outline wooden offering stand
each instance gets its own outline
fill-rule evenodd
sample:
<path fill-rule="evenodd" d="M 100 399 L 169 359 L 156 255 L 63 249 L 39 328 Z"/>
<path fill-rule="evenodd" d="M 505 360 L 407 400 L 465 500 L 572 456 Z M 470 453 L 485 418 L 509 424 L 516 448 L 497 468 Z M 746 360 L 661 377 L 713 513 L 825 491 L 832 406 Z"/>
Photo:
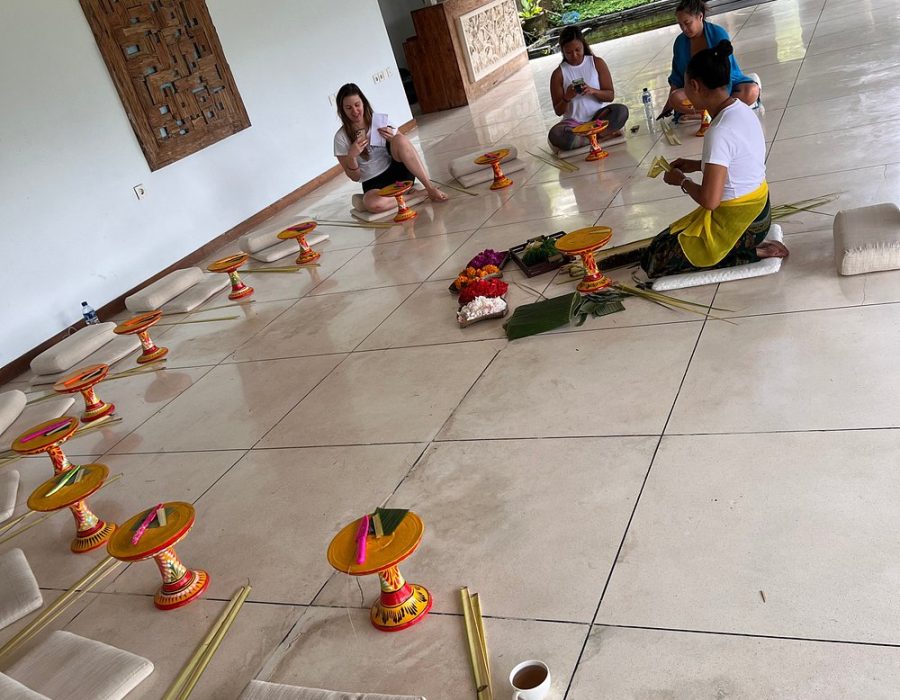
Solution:
<path fill-rule="evenodd" d="M 598 135 L 607 129 L 608 125 L 608 120 L 592 120 L 576 126 L 572 129 L 573 133 L 580 135 L 589 137 L 591 145 L 591 151 L 585 159 L 587 161 L 593 161 L 603 159 L 609 156 L 608 152 L 604 150 L 599 140 Z"/>
<path fill-rule="evenodd" d="M 149 328 L 156 324 L 162 316 L 162 311 L 157 310 L 138 315 L 117 325 L 114 329 L 114 333 L 121 335 L 136 334 L 140 340 L 143 349 L 141 355 L 135 360 L 140 364 L 151 362 L 168 355 L 168 348 L 155 345 L 149 335 Z"/>
<path fill-rule="evenodd" d="M 22 455 L 29 456 L 46 452 L 52 462 L 55 474 L 59 474 L 73 467 L 60 446 L 74 434 L 79 426 L 79 419 L 69 416 L 64 416 L 46 421 L 27 430 L 17 437 L 11 446 L 12 451 Z"/>
<path fill-rule="evenodd" d="M 509 155 L 509 149 L 501 149 L 485 153 L 474 160 L 474 163 L 480 165 L 491 165 L 494 177 L 490 189 L 494 190 L 506 188 L 514 184 L 512 180 L 504 174 L 501 168 L 501 161 Z"/>
<path fill-rule="evenodd" d="M 81 417 L 82 422 L 88 423 L 113 413 L 115 405 L 100 399 L 96 394 L 94 387 L 106 377 L 109 371 L 109 366 L 105 364 L 97 364 L 81 368 L 52 385 L 55 392 L 71 394 L 81 392 L 84 401 L 85 409 Z"/>
<path fill-rule="evenodd" d="M 296 239 L 301 249 L 300 254 L 295 261 L 297 265 L 302 265 L 312 263 L 321 257 L 321 253 L 313 250 L 304 237 L 310 233 L 317 227 L 317 223 L 310 221 L 293 226 L 277 234 L 277 238 L 284 240 Z"/>
<path fill-rule="evenodd" d="M 89 508 L 86 502 L 86 498 L 101 488 L 109 473 L 108 466 L 101 464 L 88 464 L 80 466 L 74 466 L 62 473 L 56 475 L 38 486 L 28 499 L 27 504 L 31 510 L 39 512 L 53 512 L 67 507 L 72 513 L 76 524 L 76 535 L 70 546 L 72 553 L 83 553 L 91 551 L 105 544 L 116 530 L 116 525 L 100 519 Z"/>
<path fill-rule="evenodd" d="M 165 512 L 161 520 L 156 508 L 144 511 L 132 517 L 120 527 L 108 543 L 107 548 L 109 555 L 122 561 L 131 562 L 154 558 L 164 581 L 154 596 L 154 604 L 158 609 L 166 611 L 185 606 L 200 596 L 209 585 L 210 577 L 206 571 L 188 569 L 180 560 L 174 550 L 174 545 L 184 538 L 194 524 L 195 512 L 191 504 L 183 502 L 168 502 L 161 505 L 160 510 Z M 142 534 L 138 532 L 142 526 L 146 526 Z"/>
<path fill-rule="evenodd" d="M 585 275 L 576 288 L 581 294 L 588 294 L 604 289 L 612 284 L 612 280 L 603 274 L 599 269 L 594 257 L 594 251 L 606 245 L 612 237 L 612 230 L 605 226 L 595 226 L 577 230 L 569 233 L 556 241 L 556 246 L 559 251 L 572 255 L 579 255 L 582 259 L 585 271 Z"/>
<path fill-rule="evenodd" d="M 251 295 L 254 291 L 253 287 L 248 286 L 243 283 L 237 271 L 241 267 L 249 260 L 249 255 L 245 253 L 238 253 L 215 261 L 207 267 L 208 271 L 216 273 L 226 273 L 229 275 L 232 287 L 231 291 L 228 296 L 229 299 L 234 300 L 240 299 Z"/>
<path fill-rule="evenodd" d="M 398 564 L 412 554 L 420 544 L 424 531 L 424 525 L 416 514 L 409 512 L 391 534 L 380 537 L 367 536 L 365 546 L 365 562 L 357 564 L 357 535 L 361 520 L 349 523 L 332 540 L 327 553 L 328 561 L 337 571 L 354 576 L 378 574 L 382 593 L 371 609 L 370 618 L 373 625 L 378 630 L 390 632 L 403 630 L 421 621 L 431 609 L 433 602 L 430 592 L 421 585 L 407 583 L 398 569 Z"/>
<path fill-rule="evenodd" d="M 398 211 L 393 220 L 398 223 L 412 219 L 418 216 L 418 212 L 408 207 L 405 202 L 403 196 L 406 193 L 413 187 L 413 181 L 399 181 L 378 190 L 377 195 L 384 197 L 395 197 L 398 207 Z"/>

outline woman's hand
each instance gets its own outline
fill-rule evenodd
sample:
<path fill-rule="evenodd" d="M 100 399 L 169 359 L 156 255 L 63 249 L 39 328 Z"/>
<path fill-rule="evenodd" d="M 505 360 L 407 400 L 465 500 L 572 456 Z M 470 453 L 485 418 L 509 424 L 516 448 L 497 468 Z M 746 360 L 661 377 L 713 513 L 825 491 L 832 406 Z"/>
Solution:
<path fill-rule="evenodd" d="M 683 173 L 699 172 L 701 169 L 701 164 L 699 160 L 678 158 L 670 162 L 670 166 L 674 169 L 680 170 Z"/>
<path fill-rule="evenodd" d="M 369 141 L 365 132 L 362 132 L 351 145 L 348 150 L 348 156 L 356 158 L 368 147 Z"/>
<path fill-rule="evenodd" d="M 390 126 L 378 128 L 378 132 L 388 143 L 391 142 L 395 135 L 394 129 Z"/>
<path fill-rule="evenodd" d="M 684 172 L 677 168 L 673 167 L 672 169 L 664 173 L 663 179 L 667 184 L 680 187 L 686 176 Z"/>
<path fill-rule="evenodd" d="M 564 93 L 564 97 L 566 101 L 570 102 L 577 97 L 579 93 L 576 90 L 574 84 L 569 84 Z"/>

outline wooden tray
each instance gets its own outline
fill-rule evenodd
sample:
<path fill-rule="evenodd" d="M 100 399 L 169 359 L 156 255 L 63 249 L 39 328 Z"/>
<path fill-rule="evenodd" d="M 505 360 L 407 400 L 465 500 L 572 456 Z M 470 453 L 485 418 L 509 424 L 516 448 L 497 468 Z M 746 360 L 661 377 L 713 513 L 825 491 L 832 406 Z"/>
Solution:
<path fill-rule="evenodd" d="M 528 243 L 529 243 L 542 237 L 538 236 L 527 240 L 525 243 L 510 248 L 509 254 L 512 259 L 527 277 L 531 278 L 547 272 L 555 270 L 573 259 L 572 257 L 564 254 L 560 254 L 558 259 L 553 259 L 532 265 L 526 265 L 521 257 Z M 561 231 L 543 236 L 545 238 L 556 240 L 562 237 L 566 232 Z"/>

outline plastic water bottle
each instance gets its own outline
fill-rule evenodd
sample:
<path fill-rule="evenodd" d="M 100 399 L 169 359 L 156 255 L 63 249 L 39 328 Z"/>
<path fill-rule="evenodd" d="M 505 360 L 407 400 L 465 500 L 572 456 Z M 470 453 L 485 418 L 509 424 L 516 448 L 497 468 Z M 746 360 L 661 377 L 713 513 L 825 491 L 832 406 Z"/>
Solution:
<path fill-rule="evenodd" d="M 87 325 L 99 324 L 100 321 L 96 312 L 86 301 L 82 301 L 82 311 L 84 320 Z"/>
<path fill-rule="evenodd" d="M 648 130 L 652 132 L 655 130 L 655 119 L 652 95 L 648 88 L 644 87 L 641 96 L 643 105 L 644 113 L 647 124 Z"/>

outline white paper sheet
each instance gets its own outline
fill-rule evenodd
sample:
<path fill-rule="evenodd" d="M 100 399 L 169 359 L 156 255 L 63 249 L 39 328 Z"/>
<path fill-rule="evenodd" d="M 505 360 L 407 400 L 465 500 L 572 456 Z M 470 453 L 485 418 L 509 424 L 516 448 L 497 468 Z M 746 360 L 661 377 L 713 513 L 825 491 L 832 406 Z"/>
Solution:
<path fill-rule="evenodd" d="M 370 146 L 380 147 L 384 147 L 386 142 L 382 135 L 378 131 L 378 129 L 389 125 L 387 114 L 377 113 L 373 113 L 371 127 L 369 137 Z"/>

